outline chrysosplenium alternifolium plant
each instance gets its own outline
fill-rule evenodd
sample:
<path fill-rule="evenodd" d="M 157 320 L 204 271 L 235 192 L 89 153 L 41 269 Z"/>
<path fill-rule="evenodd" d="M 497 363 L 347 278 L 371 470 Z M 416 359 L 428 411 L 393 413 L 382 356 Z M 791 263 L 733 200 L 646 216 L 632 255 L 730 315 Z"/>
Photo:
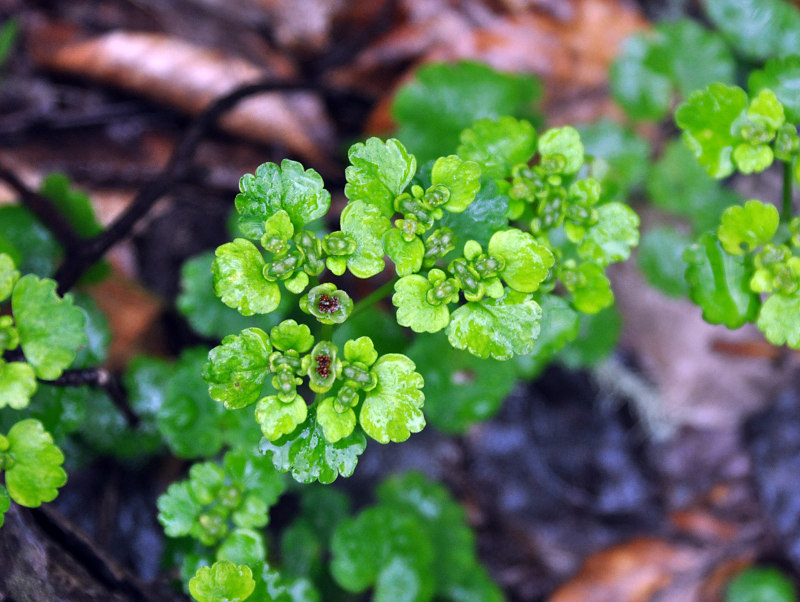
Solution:
<path fill-rule="evenodd" d="M 345 192 L 348 201 L 340 216 L 338 230 L 321 234 L 332 200 L 318 173 L 290 160 L 265 164 L 242 178 L 235 203 L 242 237 L 218 247 L 212 269 L 215 293 L 244 316 L 274 312 L 285 295 L 296 295 L 301 313 L 276 325 L 269 332 L 253 327 L 226 337 L 210 353 L 203 373 L 212 398 L 233 409 L 255 404 L 255 417 L 263 432 L 262 451 L 271 454 L 275 466 L 302 481 L 328 481 L 351 474 L 369 436 L 380 443 L 401 442 L 425 427 L 423 378 L 409 356 L 376 347 L 370 336 L 358 336 L 334 345 L 332 331 L 390 293 L 398 324 L 420 334 L 444 331 L 451 346 L 482 359 L 507 360 L 537 352 L 537 338 L 565 343 L 577 333 L 577 312 L 594 314 L 614 303 L 605 269 L 609 264 L 627 259 L 638 238 L 638 217 L 626 204 L 604 201 L 599 179 L 589 177 L 579 133 L 571 127 L 554 128 L 538 136 L 529 122 L 506 117 L 480 120 L 462 132 L 457 152 L 420 166 L 399 140 L 371 138 L 349 148 Z M 344 283 L 376 277 L 385 270 L 387 256 L 397 276 L 355 304 Z"/>

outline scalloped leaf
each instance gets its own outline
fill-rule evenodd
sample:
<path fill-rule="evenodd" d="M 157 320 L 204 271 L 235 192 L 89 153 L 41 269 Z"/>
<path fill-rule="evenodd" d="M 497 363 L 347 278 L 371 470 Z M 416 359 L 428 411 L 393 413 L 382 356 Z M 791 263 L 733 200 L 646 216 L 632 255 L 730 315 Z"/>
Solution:
<path fill-rule="evenodd" d="M 180 537 L 189 535 L 191 529 L 202 510 L 203 506 L 196 498 L 189 479 L 171 484 L 165 493 L 159 496 L 157 503 L 158 511 L 158 520 L 164 529 L 165 534 L 169 537 Z"/>
<path fill-rule="evenodd" d="M 342 213 L 340 218 L 341 230 L 350 236 L 356 243 L 356 249 L 354 253 L 347 257 L 347 266 L 351 273 L 359 278 L 368 278 L 377 274 L 384 269 L 384 250 L 382 242 L 383 235 L 391 226 L 391 222 L 376 206 L 360 201 L 349 202 Z"/>
<path fill-rule="evenodd" d="M 714 0 L 703 3 L 707 14 L 714 25 L 734 48 L 738 54 L 748 59 L 762 61 L 771 57 L 796 53 L 800 45 L 800 12 L 791 4 L 782 0 Z"/>
<path fill-rule="evenodd" d="M 456 155 L 450 155 L 436 159 L 431 172 L 431 181 L 433 186 L 441 185 L 446 187 L 450 192 L 450 197 L 442 207 L 451 213 L 459 213 L 464 211 L 474 200 L 481 184 L 481 171 L 479 165 L 472 161 L 465 161 Z"/>
<path fill-rule="evenodd" d="M 241 602 L 249 598 L 253 592 L 256 584 L 251 570 L 248 566 L 235 564 L 227 561 L 217 561 L 210 567 L 201 567 L 189 582 L 189 592 L 197 602 Z"/>
<path fill-rule="evenodd" d="M 300 230 L 307 224 L 325 215 L 330 207 L 330 193 L 324 189 L 324 183 L 320 175 L 313 169 L 305 170 L 300 163 L 285 158 L 279 166 L 273 163 L 265 163 L 257 168 L 255 174 L 245 174 L 240 180 L 239 186 L 241 192 L 236 196 L 235 203 L 237 211 L 240 215 L 239 226 L 241 233 L 248 238 L 259 240 L 264 233 L 264 225 L 267 219 L 279 211 L 284 210 L 289 216 L 296 230 Z"/>
<path fill-rule="evenodd" d="M 409 602 L 421 602 L 432 599 L 435 587 L 435 576 L 433 572 L 434 550 L 423 522 L 409 513 L 399 513 L 393 508 L 386 506 L 376 506 L 363 511 L 357 517 L 346 520 L 339 524 L 331 541 L 331 573 L 338 584 L 348 591 L 356 593 L 364 591 L 371 586 L 375 585 L 374 600 Z"/>
<path fill-rule="evenodd" d="M 781 345 L 785 344 L 794 349 L 800 348 L 800 293 L 796 292 L 791 295 L 776 293 L 768 297 L 761 307 L 757 321 L 757 326 L 765 335 L 770 342 L 776 345 Z"/>
<path fill-rule="evenodd" d="M 425 404 L 424 409 L 426 419 L 438 429 L 450 434 L 463 433 L 473 424 L 488 419 L 496 413 L 515 384 L 515 372 L 513 363 L 490 360 L 483 360 L 463 351 L 454 349 L 445 336 L 441 335 L 416 337 L 414 344 L 406 352 L 416 364 L 416 369 L 424 379 Z"/>
<path fill-rule="evenodd" d="M 4 253 L 0 253 L 0 302 L 5 301 L 11 294 L 14 286 L 20 276 L 20 272 L 16 268 L 13 260 L 10 255 Z"/>
<path fill-rule="evenodd" d="M 489 255 L 503 260 L 505 265 L 500 275 L 509 287 L 520 292 L 528 293 L 536 291 L 541 283 L 546 279 L 555 260 L 551 251 L 546 247 L 538 242 L 531 234 L 512 227 L 512 229 L 497 232 L 491 237 L 488 247 Z"/>
<path fill-rule="evenodd" d="M 479 165 L 483 176 L 492 179 L 503 179 L 510 176 L 512 168 L 518 164 L 527 163 L 537 151 L 535 128 L 527 120 L 519 120 L 509 116 L 504 116 L 497 119 L 480 119 L 460 134 L 460 144 L 456 153 L 463 159 L 473 161 Z"/>
<path fill-rule="evenodd" d="M 739 141 L 733 132 L 733 124 L 746 110 L 748 101 L 746 92 L 738 87 L 718 83 L 714 83 L 703 89 L 693 92 L 685 103 L 681 104 L 675 112 L 675 122 L 683 131 L 683 140 L 692 151 L 698 161 L 712 177 L 720 179 L 733 173 L 734 167 L 732 160 L 733 147 Z"/>
<path fill-rule="evenodd" d="M 462 61 L 454 64 L 435 63 L 426 65 L 416 71 L 414 79 L 399 90 L 392 105 L 392 114 L 399 126 L 397 136 L 415 153 L 420 164 L 450 153 L 458 146 L 460 132 L 473 124 L 476 120 L 487 117 L 494 118 L 507 115 L 529 118 L 533 104 L 541 94 L 541 85 L 535 78 L 525 75 L 502 73 L 477 62 Z"/>
<path fill-rule="evenodd" d="M 38 507 L 44 502 L 50 502 L 57 497 L 59 488 L 66 484 L 67 476 L 62 467 L 64 456 L 62 452 L 55 444 L 52 437 L 38 420 L 26 419 L 15 424 L 7 434 L 9 446 L 7 451 L 15 461 L 12 466 L 5 469 L 5 484 L 12 499 L 19 504 L 26 507 Z"/>
<path fill-rule="evenodd" d="M 181 269 L 181 290 L 176 300 L 176 304 L 180 312 L 186 319 L 193 330 L 204 337 L 219 340 L 230 334 L 234 334 L 254 325 L 267 329 L 276 324 L 288 311 L 290 296 L 282 297 L 281 304 L 276 310 L 257 319 L 244 316 L 236 310 L 225 305 L 214 293 L 212 267 L 215 255 L 210 251 L 193 257 L 185 262 Z"/>
<path fill-rule="evenodd" d="M 376 137 L 371 137 L 363 143 L 357 143 L 351 146 L 348 152 L 348 158 L 351 164 L 345 171 L 346 180 L 345 195 L 352 201 L 361 201 L 376 206 L 387 219 L 394 214 L 394 200 L 410 183 L 416 172 L 416 158 L 410 154 L 399 140 L 393 138 L 383 141 Z"/>
<path fill-rule="evenodd" d="M 334 406 L 335 397 L 328 397 L 318 404 L 316 411 L 316 416 L 318 424 L 322 427 L 324 435 L 327 441 L 331 443 L 335 443 L 353 433 L 357 422 L 355 412 L 350 408 L 346 408 L 344 412 L 338 412 Z"/>
<path fill-rule="evenodd" d="M 595 314 L 612 305 L 614 297 L 610 282 L 601 266 L 587 261 L 577 267 L 577 271 L 580 275 L 581 284 L 577 286 L 566 286 L 572 295 L 573 305 L 580 311 L 587 314 Z"/>
<path fill-rule="evenodd" d="M 282 472 L 289 472 L 296 481 L 303 483 L 319 482 L 325 484 L 332 483 L 338 476 L 349 477 L 353 472 L 360 456 L 366 447 L 366 440 L 362 432 L 357 431 L 335 443 L 328 443 L 312 411 L 303 423 L 292 433 L 274 442 L 262 439 L 260 449 L 262 453 L 269 453 L 276 469 Z"/>
<path fill-rule="evenodd" d="M 29 273 L 17 282 L 12 293 L 12 309 L 22 348 L 27 361 L 32 365 L 38 378 L 49 380 L 57 379 L 75 360 L 78 349 L 88 343 L 88 338 L 85 332 L 86 318 L 83 311 L 74 305 L 72 296 L 68 294 L 60 298 L 56 292 L 57 282 L 47 279 L 41 279 Z"/>
<path fill-rule="evenodd" d="M 431 284 L 427 278 L 416 274 L 400 278 L 395 284 L 395 292 L 392 297 L 392 303 L 397 309 L 396 318 L 399 325 L 411 328 L 414 332 L 438 332 L 447 326 L 450 320 L 450 313 L 447 304 L 433 305 L 427 301 L 427 293 L 431 288 Z"/>
<path fill-rule="evenodd" d="M 478 192 L 474 201 L 461 213 L 445 212 L 439 222 L 440 226 L 447 226 L 455 232 L 457 237 L 456 253 L 459 253 L 465 242 L 469 240 L 475 240 L 485 248 L 494 233 L 508 226 L 508 197 L 500 192 L 497 185 L 493 180 L 482 182 L 481 188 Z"/>
<path fill-rule="evenodd" d="M 751 72 L 748 81 L 748 88 L 751 96 L 754 96 L 763 89 L 769 89 L 773 91 L 783 106 L 787 120 L 795 124 L 800 122 L 800 84 L 800 56 L 794 55 L 785 57 L 772 57 L 761 70 L 755 70 Z"/>
<path fill-rule="evenodd" d="M 5 362 L 0 358 L 0 409 L 7 406 L 16 409 L 21 409 L 27 406 L 37 387 L 36 377 L 33 368 L 26 362 Z"/>
<path fill-rule="evenodd" d="M 749 200 L 742 206 L 731 206 L 723 212 L 717 234 L 718 238 L 725 251 L 733 255 L 740 255 L 747 251 L 752 251 L 756 248 L 771 241 L 778 228 L 780 217 L 778 211 L 773 205 L 754 200 Z"/>
<path fill-rule="evenodd" d="M 210 351 L 208 355 L 208 361 L 203 368 L 203 378 L 209 385 L 209 395 L 215 400 L 223 403 L 226 408 L 242 408 L 257 401 L 263 387 L 264 381 L 269 373 L 269 355 L 272 350 L 268 334 L 258 328 L 247 328 L 238 335 L 229 335 L 222 340 L 221 344 Z"/>
<path fill-rule="evenodd" d="M 265 263 L 261 253 L 254 244 L 245 239 L 238 238 L 231 242 L 222 245 L 215 250 L 216 257 L 212 265 L 214 291 L 224 304 L 238 311 L 244 316 L 250 316 L 254 314 L 264 314 L 274 311 L 280 303 L 281 294 L 277 283 L 266 280 L 262 274 Z"/>
<path fill-rule="evenodd" d="M 255 410 L 255 417 L 260 426 L 265 438 L 270 441 L 275 441 L 283 436 L 291 433 L 306 419 L 308 412 L 305 400 L 300 395 L 296 395 L 290 402 L 283 402 L 276 396 L 267 396 L 259 401 Z"/>
<path fill-rule="evenodd" d="M 425 245 L 419 237 L 415 237 L 409 242 L 404 239 L 400 230 L 396 228 L 391 228 L 385 232 L 382 238 L 382 243 L 385 249 L 386 254 L 395 265 L 395 269 L 398 276 L 407 276 L 418 272 L 421 268 L 425 251 Z"/>
<path fill-rule="evenodd" d="M 592 260 L 599 265 L 606 266 L 613 263 L 627 260 L 630 256 L 631 248 L 636 246 L 639 241 L 639 230 L 640 220 L 638 215 L 627 205 L 616 202 L 611 202 L 598 207 L 598 222 L 588 229 L 580 244 L 578 251 L 581 257 Z"/>
<path fill-rule="evenodd" d="M 584 163 L 584 148 L 577 130 L 570 126 L 547 129 L 538 139 L 538 148 L 543 165 L 548 166 L 549 171 L 568 175 L 577 173 Z"/>
<path fill-rule="evenodd" d="M 359 415 L 359 422 L 365 433 L 380 443 L 407 441 L 411 433 L 421 432 L 425 425 L 425 419 L 421 409 L 424 403 L 425 396 L 422 390 L 424 383 L 422 376 L 415 371 L 416 366 L 411 359 L 401 354 L 392 353 L 381 356 L 370 369 L 377 378 L 377 386 L 366 393 Z"/>
<path fill-rule="evenodd" d="M 735 329 L 750 321 L 754 320 L 759 310 L 760 302 L 759 296 L 751 291 L 749 283 L 753 274 L 753 267 L 745 255 L 730 255 L 722 247 L 719 241 L 713 233 L 707 233 L 685 251 L 684 259 L 689 265 L 686 271 L 686 279 L 689 286 L 689 298 L 702 309 L 704 321 L 714 324 L 723 324 L 731 329 Z"/>
<path fill-rule="evenodd" d="M 451 316 L 451 320 L 446 332 L 451 345 L 456 348 L 468 350 L 472 354 L 484 359 L 490 357 L 500 360 L 509 359 L 515 355 L 529 353 L 533 348 L 540 329 L 541 308 L 534 300 L 519 294 L 508 293 L 501 299 L 485 298 L 479 302 L 470 302 L 456 309 Z"/>
<path fill-rule="evenodd" d="M 314 343 L 314 337 L 311 333 L 310 328 L 305 324 L 298 324 L 294 319 L 288 319 L 283 321 L 271 329 L 270 334 L 270 338 L 275 348 L 284 351 L 293 350 L 299 353 L 304 353 L 310 349 Z"/>
<path fill-rule="evenodd" d="M 479 600 L 483 602 L 499 602 L 504 599 L 498 587 L 491 582 L 486 571 L 479 563 L 475 549 L 475 537 L 468 524 L 465 511 L 451 496 L 445 487 L 431 481 L 422 473 L 410 472 L 388 478 L 378 488 L 377 497 L 381 506 L 392 508 L 398 513 L 410 513 L 422 523 L 433 547 L 433 573 L 435 577 L 437 597 L 454 600 Z"/>

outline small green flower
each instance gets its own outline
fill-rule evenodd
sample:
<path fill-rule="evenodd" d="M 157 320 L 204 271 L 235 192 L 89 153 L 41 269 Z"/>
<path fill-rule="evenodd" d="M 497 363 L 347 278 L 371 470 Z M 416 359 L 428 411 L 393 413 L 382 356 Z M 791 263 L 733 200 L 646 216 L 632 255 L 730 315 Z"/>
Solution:
<path fill-rule="evenodd" d="M 331 283 L 325 283 L 312 288 L 300 301 L 301 310 L 314 316 L 320 322 L 324 324 L 339 324 L 344 322 L 350 314 L 353 308 L 353 302 L 347 293 L 338 289 Z"/>

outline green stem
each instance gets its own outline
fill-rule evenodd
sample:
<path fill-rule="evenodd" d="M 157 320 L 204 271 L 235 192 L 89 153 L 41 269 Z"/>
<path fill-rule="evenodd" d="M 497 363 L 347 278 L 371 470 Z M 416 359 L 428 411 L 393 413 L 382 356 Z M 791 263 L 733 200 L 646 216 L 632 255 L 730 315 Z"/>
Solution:
<path fill-rule="evenodd" d="M 394 289 L 394 285 L 399 278 L 395 277 L 356 303 L 349 317 L 352 318 L 375 304 L 390 294 Z"/>
<path fill-rule="evenodd" d="M 793 219 L 792 197 L 793 175 L 790 161 L 783 164 L 783 190 L 782 201 L 781 222 L 787 224 Z"/>

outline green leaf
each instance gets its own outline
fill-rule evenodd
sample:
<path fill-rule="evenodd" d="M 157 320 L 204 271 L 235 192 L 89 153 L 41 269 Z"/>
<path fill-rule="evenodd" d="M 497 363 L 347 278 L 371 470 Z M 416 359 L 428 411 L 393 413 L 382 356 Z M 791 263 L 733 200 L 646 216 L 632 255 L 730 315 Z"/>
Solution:
<path fill-rule="evenodd" d="M 796 124 L 800 121 L 800 96 L 797 92 L 800 88 L 800 56 L 796 55 L 770 58 L 761 70 L 755 70 L 750 73 L 748 84 L 750 95 L 754 96 L 763 89 L 771 89 L 775 94 L 785 110 L 786 118 L 789 122 Z"/>
<path fill-rule="evenodd" d="M 238 565 L 225 561 L 217 561 L 213 566 L 200 568 L 189 583 L 189 591 L 193 598 L 199 602 L 240 602 L 249 598 L 255 588 L 255 583 L 251 569 L 244 565 Z"/>
<path fill-rule="evenodd" d="M 648 64 L 648 57 L 652 51 L 654 34 L 640 34 L 629 35 L 625 40 L 620 53 L 611 66 L 610 71 L 610 82 L 612 96 L 630 118 L 637 120 L 658 120 L 668 112 L 672 95 L 672 86 L 668 73 L 662 68 L 654 68 Z"/>
<path fill-rule="evenodd" d="M 256 588 L 252 595 L 252 600 L 274 602 L 319 602 L 320 598 L 319 594 L 309 580 L 304 578 L 290 579 L 275 570 L 271 570 L 268 564 L 264 564 L 256 568 L 257 581 Z"/>
<path fill-rule="evenodd" d="M 384 267 L 384 251 L 382 243 L 382 236 L 391 226 L 390 220 L 375 206 L 358 201 L 348 203 L 341 215 L 340 222 L 342 231 L 351 236 L 356 243 L 356 251 L 347 258 L 347 266 L 351 273 L 359 278 L 368 278 L 382 271 Z"/>
<path fill-rule="evenodd" d="M 529 353 L 533 348 L 540 329 L 541 307 L 533 300 L 518 294 L 507 293 L 505 297 L 497 300 L 485 298 L 479 302 L 470 302 L 460 307 L 452 313 L 451 320 L 446 332 L 452 346 L 459 349 L 465 349 L 474 355 L 484 359 L 490 357 L 500 360 L 509 359 L 515 355 Z"/>
<path fill-rule="evenodd" d="M 578 252 L 581 257 L 594 261 L 597 265 L 606 266 L 613 263 L 627 260 L 630 255 L 631 249 L 639 243 L 639 229 L 640 220 L 637 214 L 627 205 L 616 202 L 611 202 L 600 206 L 597 210 L 598 214 L 598 222 L 587 229 L 586 233 L 580 244 Z"/>
<path fill-rule="evenodd" d="M 718 34 L 708 31 L 694 21 L 684 19 L 676 21 L 660 23 L 650 32 L 633 36 L 627 40 L 619 57 L 611 68 L 612 95 L 633 119 L 659 119 L 668 113 L 673 96 L 673 90 L 677 90 L 684 97 L 694 90 L 715 82 L 730 83 L 734 78 L 734 61 L 728 48 Z"/>
<path fill-rule="evenodd" d="M 244 316 L 270 313 L 278 307 L 281 297 L 279 286 L 263 277 L 264 260 L 260 252 L 252 242 L 238 237 L 232 242 L 224 244 L 217 248 L 212 268 L 215 294 L 228 306 L 235 309 Z"/>
<path fill-rule="evenodd" d="M 8 298 L 11 294 L 14 286 L 21 274 L 15 268 L 14 262 L 8 254 L 4 253 L 0 253 L 0 302 L 1 302 Z"/>
<path fill-rule="evenodd" d="M 89 342 L 85 331 L 86 319 L 82 310 L 74 305 L 71 294 L 60 298 L 56 292 L 56 282 L 48 279 L 41 280 L 33 274 L 24 275 L 16 284 L 12 296 L 12 309 L 23 350 L 27 360 L 33 367 L 37 377 L 47 380 L 57 379 L 75 360 L 78 349 Z"/>
<path fill-rule="evenodd" d="M 176 304 L 180 312 L 187 320 L 194 331 L 207 338 L 219 340 L 230 334 L 238 333 L 248 327 L 257 325 L 265 329 L 271 328 L 289 311 L 290 296 L 282 297 L 282 303 L 277 309 L 254 322 L 253 318 L 243 316 L 236 310 L 228 307 L 214 294 L 212 268 L 215 253 L 207 251 L 186 261 L 181 268 L 181 291 L 176 300 Z"/>
<path fill-rule="evenodd" d="M 186 480 L 171 484 L 165 493 L 160 496 L 157 501 L 159 523 L 163 526 L 165 534 L 169 537 L 180 537 L 189 535 L 193 525 L 203 509 L 203 505 L 197 499 L 192 489 L 190 481 Z"/>
<path fill-rule="evenodd" d="M 720 30 L 722 34 L 740 56 L 753 61 L 763 61 L 771 57 L 796 53 L 800 45 L 800 13 L 791 3 L 781 0 L 706 0 L 704 4 L 706 12 L 716 29 Z"/>
<path fill-rule="evenodd" d="M 725 602 L 795 602 L 798 598 L 797 589 L 792 581 L 780 571 L 773 568 L 751 567 L 741 573 L 728 584 L 726 593 Z"/>
<path fill-rule="evenodd" d="M 542 309 L 541 331 L 530 354 L 514 356 L 514 363 L 516 374 L 523 378 L 531 380 L 538 375 L 541 371 L 565 345 L 574 340 L 578 335 L 580 323 L 580 317 L 586 314 L 580 314 L 562 297 L 546 293 L 541 293 L 535 297 Z M 426 377 L 426 389 L 430 398 L 434 398 L 429 391 L 428 379 Z M 426 408 L 433 404 L 429 399 Z"/>
<path fill-rule="evenodd" d="M 467 522 L 465 512 L 442 485 L 432 482 L 421 473 L 412 472 L 390 478 L 383 482 L 378 489 L 377 496 L 381 506 L 389 507 L 400 513 L 409 513 L 417 518 L 424 526 L 434 551 L 432 567 L 436 582 L 436 593 L 450 600 L 470 600 L 485 602 L 504 600 L 500 590 L 490 580 L 485 570 L 479 563 L 475 551 L 475 538 Z M 474 579 L 476 574 L 483 578 Z M 481 597 L 474 597 L 480 591 Z"/>
<path fill-rule="evenodd" d="M 219 561 L 227 561 L 241 565 L 255 565 L 266 560 L 266 548 L 264 539 L 260 532 L 250 529 L 245 529 L 239 528 L 231 532 L 222 542 L 216 552 L 216 559 Z"/>
<path fill-rule="evenodd" d="M 256 421 L 260 424 L 262 432 L 268 441 L 274 441 L 293 432 L 298 425 L 304 422 L 308 414 L 306 402 L 301 396 L 297 395 L 290 402 L 283 402 L 276 396 L 268 396 L 259 401 L 255 410 Z"/>
<path fill-rule="evenodd" d="M 481 171 L 479 165 L 472 161 L 464 161 L 456 155 L 441 157 L 434 163 L 431 174 L 431 181 L 433 186 L 445 186 L 450 192 L 449 199 L 444 203 L 443 208 L 450 212 L 457 213 L 463 212 L 472 202 L 480 188 Z"/>
<path fill-rule="evenodd" d="M 32 273 L 42 277 L 47 277 L 53 274 L 61 254 L 61 247 L 47 228 L 39 222 L 31 212 L 22 206 L 13 205 L 0 207 L 0 251 L 9 254 L 22 274 Z"/>
<path fill-rule="evenodd" d="M 528 233 L 515 228 L 496 232 L 489 241 L 488 250 L 490 256 L 501 259 L 505 265 L 499 274 L 510 287 L 520 292 L 528 293 L 536 291 L 541 283 L 546 279 L 555 260 L 550 250 L 538 242 Z"/>
<path fill-rule="evenodd" d="M 457 153 L 462 159 L 473 161 L 478 164 L 484 177 L 494 179 L 503 179 L 509 177 L 512 169 L 515 165 L 528 162 L 536 152 L 536 132 L 530 122 L 509 116 L 504 116 L 497 119 L 484 119 L 478 120 L 460 134 L 460 143 Z"/>
<path fill-rule="evenodd" d="M 356 517 L 342 522 L 335 531 L 331 543 L 331 571 L 336 582 L 350 592 L 362 592 L 374 584 L 375 588 L 373 600 L 404 602 L 423 602 L 431 599 L 434 592 L 434 576 L 432 568 L 434 557 L 433 546 L 422 522 L 409 513 L 398 513 L 392 507 L 379 506 L 369 508 Z"/>
<path fill-rule="evenodd" d="M 240 215 L 239 228 L 247 238 L 259 240 L 264 233 L 264 225 L 267 219 L 279 211 L 284 210 L 289 216 L 296 230 L 326 214 L 330 206 L 330 193 L 324 189 L 324 184 L 320 175 L 313 169 L 305 170 L 300 163 L 285 158 L 279 166 L 273 163 L 265 163 L 257 168 L 255 174 L 246 174 L 239 181 L 240 192 L 235 199 L 236 209 Z"/>
<path fill-rule="evenodd" d="M 734 162 L 741 173 L 746 174 L 758 173 L 768 168 L 774 160 L 774 154 L 771 148 L 765 145 L 754 145 L 743 143 L 737 145 L 734 149 L 732 156 Z"/>
<path fill-rule="evenodd" d="M 512 363 L 493 360 L 483 360 L 463 351 L 454 349 L 443 335 L 418 337 L 407 352 L 424 380 L 425 404 L 425 416 L 434 426 L 445 433 L 456 434 L 462 433 L 475 423 L 488 419 L 495 414 L 515 384 L 515 371 Z"/>
<path fill-rule="evenodd" d="M 411 433 L 421 432 L 425 425 L 425 419 L 421 410 L 425 397 L 422 389 L 424 382 L 420 374 L 416 372 L 414 362 L 402 354 L 391 353 L 381 356 L 370 369 L 377 376 L 377 387 L 367 392 L 359 414 L 359 422 L 366 434 L 380 443 L 399 442 L 407 440 Z"/>
<path fill-rule="evenodd" d="M 790 295 L 776 293 L 768 297 L 761 307 L 758 317 L 757 326 L 771 343 L 778 345 L 786 344 L 790 347 L 796 349 L 800 348 L 800 295 L 797 291 Z"/>
<path fill-rule="evenodd" d="M 376 206 L 386 218 L 390 218 L 394 213 L 394 200 L 408 186 L 416 171 L 416 160 L 397 139 L 389 139 L 385 142 L 373 136 L 364 142 L 352 145 L 347 153 L 351 165 L 345 169 L 346 180 L 345 195 L 352 201 L 359 201 Z"/>
<path fill-rule="evenodd" d="M 215 400 L 223 403 L 226 408 L 243 408 L 257 400 L 262 390 L 264 381 L 269 373 L 269 355 L 272 350 L 268 335 L 259 328 L 244 329 L 239 335 L 230 335 L 224 338 L 219 346 L 209 352 L 208 361 L 203 368 L 203 378 L 208 384 L 209 395 Z"/>
<path fill-rule="evenodd" d="M 637 188 L 645 182 L 651 153 L 649 142 L 634 132 L 608 119 L 604 119 L 589 125 L 580 126 L 579 132 L 587 154 L 596 161 L 592 165 L 592 175 L 602 182 L 602 200 L 626 201 L 631 190 Z M 602 173 L 597 173 L 597 166 L 601 162 L 606 166 Z M 696 162 L 691 160 L 696 167 Z"/>
<path fill-rule="evenodd" d="M 462 61 L 453 65 L 436 63 L 423 66 L 416 72 L 414 80 L 401 88 L 395 97 L 392 107 L 392 114 L 399 126 L 397 137 L 405 142 L 421 164 L 453 152 L 458 145 L 460 132 L 482 118 L 495 118 L 506 115 L 529 118 L 534 103 L 541 94 L 541 86 L 537 80 L 529 76 L 501 73 L 479 63 Z"/>
<path fill-rule="evenodd" d="M 344 346 L 343 355 L 346 361 L 351 363 L 360 362 L 369 367 L 373 365 L 379 357 L 371 338 L 365 335 L 354 340 L 348 340 Z"/>
<path fill-rule="evenodd" d="M 356 419 L 355 412 L 350 408 L 345 408 L 344 412 L 337 411 L 334 406 L 335 397 L 329 397 L 320 402 L 317 407 L 316 414 L 317 422 L 321 427 L 327 441 L 331 443 L 335 443 L 348 436 L 354 431 L 356 424 Z"/>
<path fill-rule="evenodd" d="M 31 397 L 37 389 L 36 377 L 33 368 L 25 362 L 5 362 L 0 358 L 0 408 L 8 406 L 14 409 L 21 409 L 27 406 Z"/>
<path fill-rule="evenodd" d="M 67 220 L 80 237 L 93 237 L 102 231 L 102 226 L 97 220 L 89 198 L 85 192 L 71 186 L 69 178 L 64 173 L 51 173 L 43 179 L 39 190 L 42 195 L 52 200 L 59 211 Z"/>
<path fill-rule="evenodd" d="M 406 276 L 418 272 L 421 268 L 425 250 L 425 246 L 422 240 L 417 236 L 409 242 L 404 239 L 400 230 L 396 228 L 391 228 L 385 232 L 382 238 L 382 243 L 385 249 L 386 254 L 392 261 L 395 265 L 396 273 L 400 276 Z"/>
<path fill-rule="evenodd" d="M 9 510 L 11 501 L 10 497 L 6 489 L 0 484 L 0 527 L 2 527 L 4 523 L 4 517 L 5 513 Z"/>
<path fill-rule="evenodd" d="M 289 319 L 282 322 L 270 330 L 270 338 L 276 349 L 283 351 L 293 350 L 299 353 L 304 353 L 310 349 L 314 343 L 314 338 L 308 326 L 304 324 L 298 324 L 295 320 Z"/>
<path fill-rule="evenodd" d="M 740 197 L 733 191 L 720 185 L 717 181 L 709 176 L 705 170 L 694 158 L 691 151 L 677 139 L 669 143 L 659 161 L 653 165 L 647 179 L 647 191 L 653 204 L 666 211 L 688 217 L 698 233 L 717 227 L 721 215 L 725 208 L 740 202 Z"/>
<path fill-rule="evenodd" d="M 765 244 L 771 241 L 777 230 L 780 218 L 778 211 L 773 205 L 760 202 L 756 200 L 749 200 L 742 206 L 733 206 L 726 209 L 722 216 L 717 233 L 718 238 L 725 251 L 733 255 L 740 255 L 747 251 L 753 251 L 757 247 Z"/>
<path fill-rule="evenodd" d="M 662 226 L 647 230 L 643 235 L 637 254 L 637 264 L 648 282 L 666 295 L 679 298 L 688 296 L 688 286 L 684 277 L 686 265 L 682 258 L 685 250 L 691 243 L 690 238 L 671 227 Z"/>
<path fill-rule="evenodd" d="M 432 288 L 431 282 L 425 277 L 416 274 L 400 278 L 395 284 L 395 292 L 392 297 L 392 303 L 397 309 L 397 324 L 410 328 L 416 332 L 436 332 L 446 327 L 450 320 L 450 312 L 447 304 L 433 305 L 427 299 L 427 294 Z"/>
<path fill-rule="evenodd" d="M 550 173 L 575 174 L 582 167 L 584 160 L 584 148 L 577 130 L 570 126 L 548 129 L 538 139 L 538 149 L 541 156 L 541 163 Z"/>
<path fill-rule="evenodd" d="M 738 143 L 733 126 L 747 108 L 747 94 L 740 88 L 715 82 L 704 89 L 693 92 L 685 103 L 679 106 L 675 114 L 675 121 L 683 131 L 683 140 L 692 151 L 699 162 L 712 177 L 719 179 L 730 175 L 735 170 L 731 158 L 734 145 Z"/>
<path fill-rule="evenodd" d="M 179 359 L 172 367 L 165 391 L 163 401 L 157 412 L 157 425 L 169 447 L 177 456 L 185 458 L 208 457 L 215 455 L 221 448 L 225 439 L 224 424 L 226 417 L 233 414 L 208 396 L 208 387 L 201 375 L 208 354 L 205 348 L 186 349 Z"/>
<path fill-rule="evenodd" d="M 712 324 L 723 324 L 732 329 L 738 328 L 747 322 L 755 320 L 760 304 L 759 296 L 750 290 L 749 282 L 753 274 L 753 268 L 746 256 L 729 254 L 723 249 L 718 240 L 712 233 L 707 233 L 685 251 L 684 259 L 689 265 L 686 271 L 686 279 L 690 287 L 689 298 L 703 310 L 703 319 Z"/>
<path fill-rule="evenodd" d="M 565 282 L 565 287 L 571 292 L 573 305 L 582 313 L 594 314 L 611 305 L 614 301 L 614 297 L 609 280 L 601 266 L 594 263 L 588 262 L 578 265 L 575 271 L 578 276 L 577 283 Z"/>
<path fill-rule="evenodd" d="M 6 465 L 5 484 L 12 499 L 19 504 L 26 507 L 38 507 L 44 502 L 49 502 L 55 499 L 58 493 L 58 489 L 66 483 L 67 476 L 61 466 L 64 461 L 64 455 L 54 443 L 52 437 L 37 420 L 25 419 L 15 424 L 8 433 L 7 438 L 9 446 L 7 452 L 13 461 L 11 466 Z"/>
<path fill-rule="evenodd" d="M 330 443 L 325 439 L 322 429 L 318 424 L 313 412 L 308 414 L 307 420 L 292 433 L 274 442 L 263 439 L 260 446 L 262 453 L 270 453 L 274 467 L 282 472 L 291 471 L 292 476 L 297 482 L 306 483 L 317 481 L 326 485 L 332 482 L 340 475 L 346 478 L 352 474 L 358 461 L 358 457 L 366 448 L 366 440 L 362 433 L 357 431 L 335 443 Z"/>

